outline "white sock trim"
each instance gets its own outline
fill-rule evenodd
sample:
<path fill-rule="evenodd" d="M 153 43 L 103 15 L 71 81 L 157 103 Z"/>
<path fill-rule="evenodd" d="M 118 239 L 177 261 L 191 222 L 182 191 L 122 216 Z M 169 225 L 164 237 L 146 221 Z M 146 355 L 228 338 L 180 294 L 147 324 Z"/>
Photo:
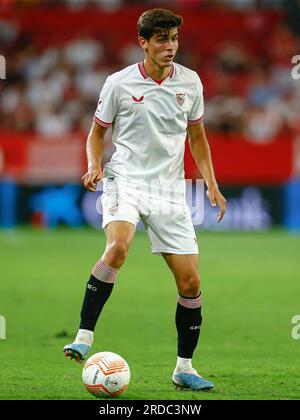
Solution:
<path fill-rule="evenodd" d="M 192 359 L 177 357 L 177 364 L 175 370 L 178 371 L 182 371 L 192 369 Z"/>
<path fill-rule="evenodd" d="M 85 344 L 91 347 L 93 343 L 93 331 L 88 330 L 84 329 L 79 329 L 76 337 L 74 343 L 79 344 Z"/>

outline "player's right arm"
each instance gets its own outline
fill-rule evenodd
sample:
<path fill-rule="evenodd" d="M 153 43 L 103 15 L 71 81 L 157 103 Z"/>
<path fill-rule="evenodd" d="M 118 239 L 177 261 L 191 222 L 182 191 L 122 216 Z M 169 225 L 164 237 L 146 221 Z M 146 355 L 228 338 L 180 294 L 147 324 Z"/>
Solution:
<path fill-rule="evenodd" d="M 118 105 L 117 93 L 115 92 L 116 86 L 111 76 L 109 76 L 106 80 L 102 88 L 93 121 L 94 121 L 87 139 L 86 149 L 88 165 L 88 172 L 81 178 L 86 189 L 93 192 L 96 191 L 96 184 L 102 179 L 103 175 L 101 163 L 104 149 L 104 136 L 108 128 L 112 126 L 113 121 L 117 113 Z"/>
<path fill-rule="evenodd" d="M 94 122 L 92 123 L 91 129 L 88 136 L 86 146 L 86 150 L 88 166 L 88 171 L 83 175 L 82 180 L 85 188 L 91 192 L 95 192 L 97 183 L 102 179 L 103 175 L 101 163 L 103 155 L 104 149 L 104 136 L 107 130 L 107 129 Z"/>

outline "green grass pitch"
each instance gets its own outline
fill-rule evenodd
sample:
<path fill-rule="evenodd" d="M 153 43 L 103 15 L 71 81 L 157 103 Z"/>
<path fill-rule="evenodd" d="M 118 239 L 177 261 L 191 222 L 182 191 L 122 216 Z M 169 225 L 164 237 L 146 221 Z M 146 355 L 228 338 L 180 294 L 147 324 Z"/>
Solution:
<path fill-rule="evenodd" d="M 260 233 L 199 233 L 200 255 L 200 272 L 202 280 L 203 306 L 203 323 L 199 345 L 194 358 L 194 365 L 202 375 L 215 383 L 215 390 L 209 394 L 175 390 L 171 382 L 171 376 L 176 358 L 176 336 L 174 318 L 177 295 L 174 281 L 162 258 L 151 255 L 148 239 L 144 233 L 137 233 L 126 263 L 119 272 L 116 287 L 104 310 L 96 331 L 96 338 L 91 354 L 101 351 L 111 351 L 121 354 L 128 362 L 131 369 L 131 384 L 119 399 L 203 400 L 210 399 L 298 399 L 300 395 L 300 340 L 291 339 L 292 317 L 300 313 L 299 252 L 300 238 L 280 231 Z M 103 233 L 87 229 L 48 231 L 35 231 L 28 229 L 21 229 L 14 232 L 0 232 L 1 265 L 0 294 L 0 314 L 5 316 L 7 324 L 6 340 L 0 340 L 1 367 L 0 372 L 0 399 L 95 399 L 81 385 L 81 365 L 63 358 L 62 347 L 72 340 L 78 326 L 81 303 L 90 270 L 103 251 L 104 241 Z"/>

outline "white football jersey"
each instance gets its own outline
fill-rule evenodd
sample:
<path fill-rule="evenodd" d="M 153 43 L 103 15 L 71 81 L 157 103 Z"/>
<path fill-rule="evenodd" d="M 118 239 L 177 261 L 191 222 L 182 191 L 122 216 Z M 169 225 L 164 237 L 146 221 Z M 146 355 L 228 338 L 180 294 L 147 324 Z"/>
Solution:
<path fill-rule="evenodd" d="M 112 127 L 112 141 L 117 148 L 110 161 L 105 165 L 104 172 L 105 177 L 115 176 L 122 180 L 137 184 L 148 185 L 154 182 L 163 188 L 180 191 L 184 194 L 184 155 L 187 124 L 197 124 L 201 122 L 204 110 L 203 89 L 201 82 L 196 72 L 176 63 L 172 64 L 169 75 L 162 81 L 156 81 L 148 75 L 143 62 L 130 66 L 108 77 L 102 89 L 94 119 L 96 123 L 104 127 Z"/>

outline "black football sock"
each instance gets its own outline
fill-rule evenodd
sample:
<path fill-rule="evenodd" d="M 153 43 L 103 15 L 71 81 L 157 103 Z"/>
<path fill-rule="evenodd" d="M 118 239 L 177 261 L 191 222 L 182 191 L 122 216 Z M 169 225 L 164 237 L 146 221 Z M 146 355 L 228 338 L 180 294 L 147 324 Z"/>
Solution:
<path fill-rule="evenodd" d="M 182 358 L 186 358 L 191 359 L 198 342 L 200 333 L 200 329 L 202 321 L 201 310 L 201 294 L 196 298 L 186 298 L 179 295 L 178 300 L 175 320 L 177 329 L 178 337 L 178 356 Z"/>
<path fill-rule="evenodd" d="M 116 276 L 117 270 L 108 266 L 101 260 L 94 266 L 94 267 L 87 285 L 81 312 L 81 316 L 80 329 L 84 329 L 94 331 L 97 322 L 103 308 L 110 296 L 113 288 Z"/>

